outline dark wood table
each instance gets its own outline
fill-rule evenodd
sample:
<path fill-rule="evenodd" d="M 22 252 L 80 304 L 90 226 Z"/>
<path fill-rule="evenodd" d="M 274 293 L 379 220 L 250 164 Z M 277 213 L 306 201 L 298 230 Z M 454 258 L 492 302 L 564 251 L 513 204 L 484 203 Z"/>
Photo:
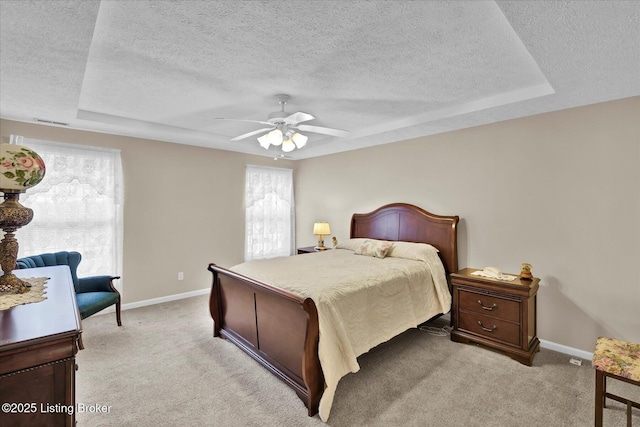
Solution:
<path fill-rule="evenodd" d="M 297 254 L 304 254 L 318 252 L 325 251 L 323 250 L 321 250 L 315 249 L 315 246 L 308 246 L 310 247 L 305 247 L 297 248 Z M 325 250 L 329 250 L 328 246 Z"/>
<path fill-rule="evenodd" d="M 75 359 L 81 332 L 81 322 L 70 272 L 68 266 L 56 266 L 13 271 L 19 278 L 49 277 L 45 288 L 47 300 L 39 302 L 16 306 L 0 312 L 0 405 L 0 426 L 75 426 Z"/>
<path fill-rule="evenodd" d="M 451 341 L 481 344 L 501 351 L 523 364 L 531 366 L 535 355 L 541 349 L 536 327 L 537 294 L 540 278 L 527 279 L 517 278 L 512 281 L 504 281 L 473 275 L 476 269 L 466 268 L 451 274 L 451 281 L 453 292 L 452 320 L 454 328 L 451 333 Z"/>

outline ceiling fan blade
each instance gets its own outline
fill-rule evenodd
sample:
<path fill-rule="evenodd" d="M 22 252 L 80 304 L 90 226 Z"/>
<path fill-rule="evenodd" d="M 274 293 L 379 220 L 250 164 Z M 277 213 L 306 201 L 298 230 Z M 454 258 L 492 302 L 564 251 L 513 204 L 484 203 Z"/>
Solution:
<path fill-rule="evenodd" d="M 247 138 L 254 135 L 264 132 L 269 131 L 274 129 L 274 127 L 269 127 L 271 128 L 265 128 L 254 131 L 235 137 L 230 140 L 232 141 L 236 141 Z"/>
<path fill-rule="evenodd" d="M 333 136 L 342 137 L 346 137 L 350 135 L 350 132 L 342 130 L 324 127 L 315 126 L 309 125 L 300 125 L 296 127 L 300 130 L 317 133 L 325 134 Z"/>
<path fill-rule="evenodd" d="M 235 121 L 246 122 L 263 124 L 268 125 L 273 125 L 272 123 L 264 121 L 259 121 L 242 119 L 238 119 L 220 118 L 213 118 L 213 120 L 220 120 Z"/>
<path fill-rule="evenodd" d="M 292 114 L 285 118 L 284 117 L 284 122 L 291 125 L 295 125 L 299 123 L 307 121 L 312 120 L 315 118 L 313 115 L 307 113 L 301 112 L 297 112 Z"/>

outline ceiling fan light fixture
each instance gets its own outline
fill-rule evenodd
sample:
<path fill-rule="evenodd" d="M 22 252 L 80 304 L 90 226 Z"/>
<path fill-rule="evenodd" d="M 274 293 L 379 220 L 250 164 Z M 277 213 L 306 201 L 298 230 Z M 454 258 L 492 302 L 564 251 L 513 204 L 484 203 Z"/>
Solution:
<path fill-rule="evenodd" d="M 229 120 L 256 123 L 270 126 L 266 128 L 254 130 L 232 138 L 231 141 L 237 141 L 257 135 L 263 134 L 257 139 L 261 147 L 268 150 L 271 145 L 278 146 L 282 146 L 283 152 L 290 152 L 294 150 L 303 148 L 308 143 L 308 136 L 298 133 L 298 129 L 305 132 L 319 133 L 336 137 L 345 137 L 349 136 L 349 132 L 343 130 L 318 126 L 309 125 L 303 123 L 315 119 L 314 115 L 300 111 L 293 113 L 284 112 L 284 107 L 290 96 L 281 94 L 276 96 L 281 107 L 279 111 L 269 113 L 267 121 L 259 120 L 232 119 L 216 118 L 216 120 Z"/>
<path fill-rule="evenodd" d="M 286 152 L 290 152 L 294 150 L 297 147 L 291 139 L 286 139 L 282 144 L 282 151 Z"/>
<path fill-rule="evenodd" d="M 283 135 L 281 130 L 279 129 L 274 129 L 274 130 L 268 133 L 267 135 L 269 143 L 273 145 L 278 146 L 282 144 L 283 140 Z"/>
<path fill-rule="evenodd" d="M 263 136 L 257 138 L 258 141 L 261 147 L 268 149 L 270 145 L 271 145 L 269 141 L 268 134 L 264 134 Z"/>
<path fill-rule="evenodd" d="M 291 138 L 295 144 L 295 146 L 299 149 L 303 148 L 306 145 L 308 138 L 307 136 L 300 134 L 296 132 L 296 133 L 293 134 Z"/>

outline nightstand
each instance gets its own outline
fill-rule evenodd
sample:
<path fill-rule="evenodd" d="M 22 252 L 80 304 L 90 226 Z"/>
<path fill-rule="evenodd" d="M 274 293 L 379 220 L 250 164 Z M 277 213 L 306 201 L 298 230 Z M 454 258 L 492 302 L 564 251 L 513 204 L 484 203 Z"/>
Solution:
<path fill-rule="evenodd" d="M 306 254 L 316 252 L 321 252 L 318 250 L 316 250 L 314 246 L 311 246 L 307 247 L 297 248 L 297 254 Z"/>
<path fill-rule="evenodd" d="M 521 363 L 531 366 L 535 353 L 539 351 L 540 343 L 537 337 L 536 322 L 536 295 L 539 285 L 539 278 L 528 280 L 518 278 L 512 281 L 503 281 L 472 275 L 476 269 L 467 268 L 451 274 L 451 281 L 453 293 L 453 306 L 452 311 L 453 329 L 451 333 L 451 341 L 480 344 L 503 352 Z"/>

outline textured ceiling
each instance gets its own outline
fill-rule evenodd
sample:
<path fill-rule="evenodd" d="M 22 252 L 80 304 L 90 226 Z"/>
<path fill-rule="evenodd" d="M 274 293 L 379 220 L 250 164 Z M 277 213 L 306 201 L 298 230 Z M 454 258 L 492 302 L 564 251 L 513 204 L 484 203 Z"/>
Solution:
<path fill-rule="evenodd" d="M 266 120 L 268 113 L 281 109 L 274 95 L 284 93 L 291 96 L 286 112 L 306 111 L 317 118 L 307 124 L 349 130 L 350 137 L 340 138 L 307 132 L 308 145 L 287 155 L 296 160 L 593 103 L 640 95 L 640 2 L 590 1 L 322 1 L 10 1 L 0 0 L 0 118 L 27 121 L 38 119 L 67 123 L 69 127 L 270 156 L 282 154 L 277 146 L 264 151 L 253 137 L 232 143 L 232 137 L 265 127 L 257 123 L 215 120 L 219 118 Z"/>

